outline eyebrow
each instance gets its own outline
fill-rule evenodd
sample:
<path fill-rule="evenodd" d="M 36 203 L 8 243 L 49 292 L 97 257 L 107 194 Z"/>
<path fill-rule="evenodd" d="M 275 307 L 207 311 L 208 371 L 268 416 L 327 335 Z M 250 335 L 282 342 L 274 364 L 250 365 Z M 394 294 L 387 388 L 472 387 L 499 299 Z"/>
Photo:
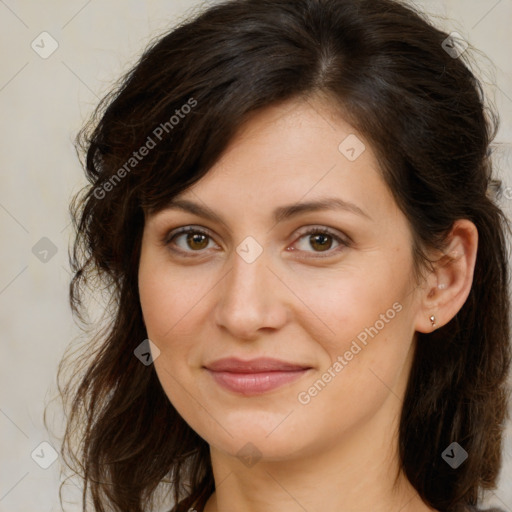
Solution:
<path fill-rule="evenodd" d="M 278 223 L 304 213 L 313 212 L 331 209 L 345 211 L 372 220 L 370 216 L 355 204 L 337 197 L 326 197 L 313 201 L 297 203 L 278 207 L 273 211 L 272 216 L 275 223 Z M 200 204 L 189 200 L 176 198 L 166 204 L 163 210 L 178 209 L 220 223 L 225 224 L 224 219 L 217 213 L 205 205 Z"/>

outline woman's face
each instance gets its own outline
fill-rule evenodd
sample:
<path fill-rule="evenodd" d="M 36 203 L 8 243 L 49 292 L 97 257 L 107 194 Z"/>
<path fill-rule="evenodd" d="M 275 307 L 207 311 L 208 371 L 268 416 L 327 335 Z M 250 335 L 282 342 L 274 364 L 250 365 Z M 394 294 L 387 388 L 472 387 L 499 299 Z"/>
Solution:
<path fill-rule="evenodd" d="M 149 339 L 158 347 L 154 363 L 164 391 L 184 420 L 213 447 L 227 454 L 256 456 L 279 461 L 337 447 L 357 433 L 388 433 L 396 427 L 412 359 L 414 334 L 421 309 L 413 278 L 412 241 L 409 226 L 380 175 L 373 150 L 344 120 L 332 118 L 325 103 L 291 101 L 259 111 L 245 124 L 216 165 L 199 182 L 172 200 L 176 203 L 146 219 L 139 270 L 140 299 Z"/>

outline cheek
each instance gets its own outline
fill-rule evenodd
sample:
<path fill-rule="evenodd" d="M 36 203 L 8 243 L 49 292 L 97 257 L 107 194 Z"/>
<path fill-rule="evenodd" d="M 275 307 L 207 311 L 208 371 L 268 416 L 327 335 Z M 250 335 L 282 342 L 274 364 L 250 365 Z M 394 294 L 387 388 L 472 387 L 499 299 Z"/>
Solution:
<path fill-rule="evenodd" d="M 338 273 L 330 272 L 320 278 L 310 275 L 292 283 L 294 292 L 307 307 L 306 315 L 298 315 L 294 318 L 310 333 L 311 338 L 321 342 L 330 354 L 344 350 L 344 340 L 349 341 L 361 334 L 360 339 L 364 342 L 365 330 L 377 324 L 377 330 L 390 330 L 388 325 L 393 323 L 400 305 L 393 307 L 394 302 L 401 304 L 406 288 L 404 279 L 402 284 L 389 267 L 384 270 L 367 267 L 355 269 L 342 268 Z"/>
<path fill-rule="evenodd" d="M 187 365 L 191 348 L 193 326 L 200 322 L 193 316 L 200 310 L 196 306 L 201 300 L 200 291 L 204 294 L 205 288 L 199 285 L 196 279 L 185 279 L 183 275 L 169 270 L 169 265 L 163 265 L 141 258 L 141 263 L 139 271 L 139 292 L 141 307 L 148 337 L 158 348 L 160 352 L 158 357 L 154 361 L 155 371 L 166 395 L 175 408 L 187 421 L 196 414 L 196 406 L 186 391 L 190 389 Z"/>
<path fill-rule="evenodd" d="M 210 289 L 214 286 L 215 282 L 210 274 L 201 270 L 191 271 L 178 270 L 167 262 L 154 261 L 154 265 L 142 258 L 139 273 L 139 296 L 144 319 L 149 337 L 153 336 L 155 340 L 165 344 L 169 337 L 176 337 L 176 331 L 184 324 L 189 323 L 191 318 L 199 311 L 198 307 Z"/>
<path fill-rule="evenodd" d="M 324 432 L 325 436 L 335 438 L 338 432 L 351 428 L 366 421 L 377 412 L 388 399 L 395 401 L 391 394 L 399 396 L 407 377 L 411 341 L 409 304 L 406 300 L 407 295 L 406 286 L 387 278 L 376 279 L 375 275 L 368 273 L 366 279 L 354 276 L 331 283 L 320 290 L 311 290 L 304 301 L 315 305 L 315 312 L 330 329 L 317 330 L 320 323 L 317 319 L 301 326 L 308 332 L 311 345 L 320 346 L 324 355 L 322 367 L 311 381 L 305 382 L 296 396 L 300 420 L 309 428 Z M 396 399 L 396 407 L 398 412 L 401 403 L 400 399 Z"/>
<path fill-rule="evenodd" d="M 321 373 L 330 369 L 330 374 L 325 375 L 330 392 L 324 392 L 321 382 L 318 387 L 324 396 L 318 403 L 342 397 L 356 409 L 366 402 L 382 399 L 389 391 L 386 384 L 392 387 L 402 372 L 412 339 L 411 324 L 410 281 L 404 272 L 408 267 L 409 262 L 395 260 L 394 264 L 365 266 L 364 272 L 359 269 L 344 269 L 337 280 L 333 278 L 315 282 L 315 286 L 297 283 L 296 292 L 304 303 L 311 306 L 312 314 L 297 316 L 296 320 L 308 334 L 311 351 L 320 348 L 323 353 Z M 312 389 L 312 396 L 317 392 Z"/>
<path fill-rule="evenodd" d="M 194 356 L 200 340 L 204 340 L 207 336 L 201 335 L 199 331 L 206 329 L 205 316 L 205 305 L 212 288 L 218 280 L 213 279 L 211 273 L 198 268 L 185 270 L 176 268 L 163 258 L 150 254 L 146 258 L 143 253 L 139 269 L 139 292 L 141 307 L 148 337 L 161 352 L 154 362 L 159 379 L 167 396 L 179 412 L 184 412 L 194 407 L 186 391 L 190 386 L 190 365 L 196 362 Z"/>

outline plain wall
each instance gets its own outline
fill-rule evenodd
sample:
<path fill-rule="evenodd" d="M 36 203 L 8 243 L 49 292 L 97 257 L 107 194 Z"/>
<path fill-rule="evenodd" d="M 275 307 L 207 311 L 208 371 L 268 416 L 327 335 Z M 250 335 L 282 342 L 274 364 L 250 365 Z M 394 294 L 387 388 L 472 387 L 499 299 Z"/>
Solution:
<path fill-rule="evenodd" d="M 50 1 L 45 2 L 5 0 L 0 3 L 0 38 L 2 53 L 0 72 L 0 126 L 1 154 L 0 223 L 2 235 L 2 259 L 0 269 L 0 319 L 2 331 L 0 373 L 0 429 L 1 435 L 0 512 L 58 511 L 59 460 L 44 469 L 39 465 L 51 462 L 51 448 L 39 443 L 46 442 L 58 446 L 43 425 L 43 409 L 56 394 L 55 377 L 58 363 L 66 347 L 78 333 L 67 302 L 69 271 L 67 251 L 71 233 L 68 211 L 69 199 L 85 182 L 73 145 L 73 138 L 100 98 L 120 75 L 130 67 L 150 39 L 177 22 L 201 4 L 188 0 L 170 0 Z M 449 32 L 456 31 L 487 55 L 494 65 L 482 63 L 491 94 L 501 115 L 502 123 L 497 139 L 504 144 L 498 156 L 500 172 L 507 186 L 512 186 L 512 58 L 512 0 L 425 0 L 414 2 L 433 15 L 448 17 L 447 21 L 434 18 L 434 22 Z M 512 512 L 512 427 L 508 426 L 500 488 L 486 501 Z M 52 40 L 40 35 L 44 30 L 59 44 L 57 50 L 46 59 L 39 56 L 51 50 Z M 512 194 L 503 199 L 503 207 L 510 213 Z M 81 510 L 76 504 L 67 510 Z"/>

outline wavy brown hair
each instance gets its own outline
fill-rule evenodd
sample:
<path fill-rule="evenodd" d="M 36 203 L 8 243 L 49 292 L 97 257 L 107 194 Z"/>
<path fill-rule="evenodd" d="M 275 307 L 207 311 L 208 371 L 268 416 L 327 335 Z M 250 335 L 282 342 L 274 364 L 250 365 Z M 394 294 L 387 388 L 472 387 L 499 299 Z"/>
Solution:
<path fill-rule="evenodd" d="M 138 294 L 138 266 L 145 213 L 158 211 L 171 198 L 199 180 L 215 164 L 243 122 L 256 110 L 292 98 L 308 99 L 321 94 L 371 144 L 379 159 L 382 175 L 413 231 L 415 264 L 419 273 L 432 267 L 426 255 L 430 248 L 443 249 L 454 220 L 471 219 L 480 234 L 471 294 L 457 315 L 447 324 L 429 334 L 417 333 L 415 353 L 398 430 L 400 467 L 425 503 L 443 512 L 454 512 L 478 503 L 483 490 L 495 488 L 501 464 L 502 437 L 510 391 L 507 380 L 511 359 L 506 234 L 510 232 L 507 220 L 489 191 L 493 182 L 491 148 L 499 123 L 498 116 L 486 103 L 481 83 L 471 71 L 468 50 L 455 59 L 442 46 L 449 34 L 433 26 L 426 16 L 406 5 L 392 0 L 230 0 L 211 6 L 154 41 L 133 68 L 103 100 L 77 139 L 89 184 L 75 196 L 70 206 L 76 234 L 70 254 L 73 277 L 70 287 L 70 305 L 85 330 L 86 290 L 102 290 L 108 298 L 103 319 L 72 363 L 65 357 L 59 369 L 59 381 L 66 368 L 74 373 L 60 389 L 70 410 L 61 454 L 84 479 L 83 510 L 89 497 L 95 511 L 143 512 L 167 497 L 176 512 L 194 506 L 200 511 L 215 488 L 207 443 L 180 417 L 162 389 L 153 365 L 145 366 L 134 356 L 134 349 L 147 337 Z M 467 460 L 454 471 L 440 455 L 455 440 L 470 454 Z"/>

